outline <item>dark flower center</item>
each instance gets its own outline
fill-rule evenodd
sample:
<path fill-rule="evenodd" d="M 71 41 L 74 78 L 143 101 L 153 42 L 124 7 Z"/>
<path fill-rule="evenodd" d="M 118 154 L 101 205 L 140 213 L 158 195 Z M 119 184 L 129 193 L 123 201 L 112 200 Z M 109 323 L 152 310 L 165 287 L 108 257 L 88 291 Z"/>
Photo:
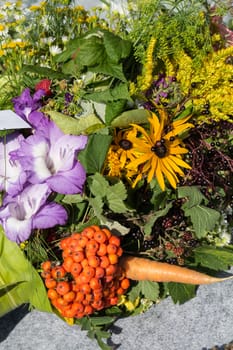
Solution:
<path fill-rule="evenodd" d="M 162 140 L 156 142 L 154 146 L 151 147 L 151 151 L 155 153 L 159 158 L 163 158 L 165 157 L 167 153 L 167 149 L 165 145 L 165 140 L 162 139 Z"/>
<path fill-rule="evenodd" d="M 125 150 L 128 150 L 132 148 L 132 142 L 126 139 L 121 139 L 119 142 L 120 147 Z"/>

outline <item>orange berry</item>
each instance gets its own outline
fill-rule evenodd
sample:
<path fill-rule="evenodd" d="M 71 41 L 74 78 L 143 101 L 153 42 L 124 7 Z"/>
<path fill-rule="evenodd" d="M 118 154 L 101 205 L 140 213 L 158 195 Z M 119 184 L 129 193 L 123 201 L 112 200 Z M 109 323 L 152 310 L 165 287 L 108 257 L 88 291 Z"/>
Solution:
<path fill-rule="evenodd" d="M 120 237 L 113 235 L 109 238 L 109 244 L 113 244 L 118 247 L 120 247 L 121 242 Z"/>
<path fill-rule="evenodd" d="M 118 249 L 118 247 L 116 245 L 112 244 L 108 244 L 107 247 L 107 253 L 110 254 L 116 254 Z"/>
<path fill-rule="evenodd" d="M 80 302 L 82 302 L 84 300 L 85 296 L 83 292 L 79 291 L 76 293 L 76 296 L 75 301 Z"/>
<path fill-rule="evenodd" d="M 85 315 L 89 315 L 93 313 L 94 311 L 92 306 L 90 305 L 86 305 L 84 308 L 84 313 Z"/>
<path fill-rule="evenodd" d="M 48 289 L 53 288 L 55 288 L 57 285 L 57 283 L 55 279 L 51 278 L 46 278 L 44 284 L 45 282 L 45 285 Z"/>
<path fill-rule="evenodd" d="M 117 269 L 117 266 L 112 264 L 111 264 L 107 266 L 105 270 L 105 274 L 108 276 L 112 275 L 112 276 L 116 273 Z"/>
<path fill-rule="evenodd" d="M 64 259 L 69 256 L 71 256 L 72 258 L 73 251 L 69 248 L 68 247 L 64 249 L 62 253 L 62 258 Z"/>
<path fill-rule="evenodd" d="M 41 277 L 45 279 L 47 278 L 51 278 L 51 271 L 49 270 L 47 271 L 42 271 L 41 273 Z"/>
<path fill-rule="evenodd" d="M 126 290 L 127 289 L 130 287 L 130 282 L 128 278 L 124 278 L 121 282 L 121 287 Z"/>
<path fill-rule="evenodd" d="M 123 251 L 122 247 L 118 247 L 117 251 L 117 255 L 120 257 L 121 255 L 122 257 Z"/>
<path fill-rule="evenodd" d="M 89 284 L 91 288 L 91 289 L 95 290 L 96 289 L 100 289 L 102 286 L 101 280 L 95 277 L 94 277 L 90 280 Z"/>
<path fill-rule="evenodd" d="M 93 290 L 94 301 L 95 300 L 98 301 L 96 300 L 101 300 L 103 297 L 103 292 L 102 288 L 98 289 Z"/>
<path fill-rule="evenodd" d="M 84 236 L 85 236 L 90 239 L 93 238 L 95 231 L 91 226 L 89 227 L 84 228 L 84 229 L 81 234 Z"/>
<path fill-rule="evenodd" d="M 103 243 L 107 240 L 107 236 L 106 235 L 103 231 L 99 229 L 100 230 L 97 230 L 94 234 L 94 239 L 99 243 Z"/>
<path fill-rule="evenodd" d="M 99 245 L 99 249 L 97 251 L 97 255 L 99 256 L 103 256 L 107 254 L 107 245 L 104 243 L 100 243 Z"/>
<path fill-rule="evenodd" d="M 72 237 L 67 237 L 63 239 L 60 241 L 60 247 L 63 251 L 64 250 L 68 247 L 69 242 L 70 244 L 71 238 Z"/>
<path fill-rule="evenodd" d="M 71 307 L 71 309 L 75 311 L 75 314 L 82 313 L 84 310 L 84 305 L 80 302 L 74 302 Z"/>
<path fill-rule="evenodd" d="M 93 303 L 91 305 L 94 309 L 99 310 L 101 310 L 104 306 L 104 304 L 102 300 L 97 300 L 99 301 L 93 301 Z"/>
<path fill-rule="evenodd" d="M 57 283 L 56 290 L 59 293 L 57 294 L 64 295 L 70 291 L 71 289 L 71 285 L 66 281 L 61 281 Z"/>
<path fill-rule="evenodd" d="M 92 255 L 88 257 L 88 262 L 89 266 L 96 268 L 97 267 L 100 265 L 100 258 L 98 256 Z"/>
<path fill-rule="evenodd" d="M 61 296 L 57 298 L 57 302 L 58 308 L 61 308 L 68 305 L 68 302 L 64 300 L 65 299 Z"/>
<path fill-rule="evenodd" d="M 70 273 L 75 277 L 76 277 L 80 274 L 82 270 L 82 266 L 81 263 L 77 262 L 73 262 L 72 266 L 71 264 Z"/>
<path fill-rule="evenodd" d="M 116 292 L 118 295 L 123 295 L 125 292 L 125 290 L 121 287 L 119 287 Z"/>
<path fill-rule="evenodd" d="M 72 257 L 70 256 L 66 256 L 68 257 L 65 257 L 62 265 L 64 269 L 68 272 L 72 271 L 71 270 L 71 266 L 73 265 L 74 261 Z"/>
<path fill-rule="evenodd" d="M 102 228 L 102 230 L 106 235 L 108 239 L 112 236 L 112 234 L 110 230 L 106 228 Z"/>
<path fill-rule="evenodd" d="M 112 275 L 107 275 L 109 276 L 105 276 L 105 282 L 108 283 L 112 281 L 113 281 L 114 276 Z"/>
<path fill-rule="evenodd" d="M 117 264 L 118 262 L 118 258 L 119 258 L 117 254 L 109 254 L 108 257 L 111 265 L 112 264 Z"/>
<path fill-rule="evenodd" d="M 108 257 L 106 256 L 101 256 L 100 259 L 100 266 L 104 268 L 107 268 L 105 267 L 109 266 L 110 263 Z"/>
<path fill-rule="evenodd" d="M 88 237 L 81 235 L 79 239 L 78 240 L 79 246 L 83 248 L 85 248 L 88 241 Z"/>
<path fill-rule="evenodd" d="M 84 253 L 82 252 L 84 251 L 75 251 L 72 256 L 74 261 L 77 262 L 81 262 L 85 257 Z"/>
<path fill-rule="evenodd" d="M 76 311 L 71 308 L 68 309 L 63 311 L 62 313 L 63 317 L 70 318 L 74 318 L 76 314 Z"/>
<path fill-rule="evenodd" d="M 51 269 L 51 264 L 52 266 L 51 261 L 46 261 L 41 264 L 41 268 L 45 271 L 50 271 Z"/>
<path fill-rule="evenodd" d="M 92 293 L 88 293 L 87 295 L 86 293 L 84 300 L 83 301 L 83 305 L 89 305 L 93 302 L 94 298 Z"/>
<path fill-rule="evenodd" d="M 110 305 L 116 305 L 118 302 L 118 296 L 114 296 L 116 297 L 111 297 L 110 300 Z"/>
<path fill-rule="evenodd" d="M 83 268 L 89 265 L 88 260 L 89 259 L 85 258 L 80 262 Z"/>
<path fill-rule="evenodd" d="M 80 236 L 81 238 L 81 233 L 73 233 L 71 236 L 72 239 L 79 240 Z"/>
<path fill-rule="evenodd" d="M 89 284 L 88 283 L 84 283 L 80 286 L 80 290 L 86 295 L 86 294 L 90 294 L 91 292 L 91 288 Z"/>
<path fill-rule="evenodd" d="M 50 288 L 49 290 L 48 288 L 47 294 L 48 298 L 52 300 L 55 299 L 59 298 L 58 297 L 58 294 L 55 289 Z"/>
<path fill-rule="evenodd" d="M 99 249 L 99 245 L 98 243 L 95 239 L 91 239 L 91 241 L 90 239 L 88 243 L 87 241 L 86 248 L 86 252 L 92 253 L 94 255 L 97 251 Z"/>
<path fill-rule="evenodd" d="M 83 274 L 89 278 L 91 279 L 91 278 L 95 276 L 95 268 L 90 265 L 91 266 L 86 266 L 83 270 Z"/>
<path fill-rule="evenodd" d="M 64 277 L 65 277 L 66 273 L 66 269 L 65 271 L 64 267 L 60 266 L 54 266 L 56 267 L 52 268 L 51 272 L 52 278 L 56 279 L 60 279 Z"/>
<path fill-rule="evenodd" d="M 76 297 L 76 293 L 75 292 L 71 290 L 72 291 L 70 291 L 63 296 L 63 299 L 68 302 L 72 302 Z"/>
<path fill-rule="evenodd" d="M 95 270 L 95 277 L 100 278 L 104 277 L 105 273 L 104 267 L 103 269 L 101 266 L 97 266 Z"/>

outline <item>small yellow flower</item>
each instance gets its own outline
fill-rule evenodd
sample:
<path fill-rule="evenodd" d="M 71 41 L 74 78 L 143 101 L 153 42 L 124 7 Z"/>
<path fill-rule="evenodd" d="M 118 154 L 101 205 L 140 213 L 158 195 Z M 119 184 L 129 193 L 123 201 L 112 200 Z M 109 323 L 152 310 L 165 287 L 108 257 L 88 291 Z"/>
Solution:
<path fill-rule="evenodd" d="M 148 182 L 151 182 L 153 178 L 156 178 L 160 187 L 164 192 L 165 189 L 165 183 L 164 179 L 165 177 L 174 189 L 179 181 L 177 174 L 184 177 L 184 173 L 179 167 L 190 169 L 190 167 L 186 162 L 182 160 L 181 155 L 188 152 L 187 148 L 182 147 L 182 142 L 178 135 L 194 126 L 190 123 L 185 123 L 191 116 L 176 120 L 170 124 L 167 114 L 165 110 L 159 110 L 160 120 L 154 112 L 149 120 L 150 126 L 150 131 L 149 133 L 141 126 L 133 124 L 133 128 L 137 132 L 136 136 L 130 136 L 129 139 L 134 146 L 133 150 L 137 155 L 137 159 L 129 163 L 127 167 L 134 175 L 133 188 L 144 177 L 146 177 Z"/>

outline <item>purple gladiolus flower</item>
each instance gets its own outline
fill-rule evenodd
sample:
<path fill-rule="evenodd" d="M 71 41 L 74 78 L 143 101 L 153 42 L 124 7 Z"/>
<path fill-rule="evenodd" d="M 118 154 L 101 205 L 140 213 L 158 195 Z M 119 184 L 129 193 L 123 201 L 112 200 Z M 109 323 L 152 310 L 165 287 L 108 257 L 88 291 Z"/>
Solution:
<path fill-rule="evenodd" d="M 87 137 L 82 135 L 80 136 L 69 135 L 63 134 L 61 130 L 56 126 L 54 122 L 47 119 L 45 130 L 40 129 L 26 139 L 21 142 L 18 150 L 10 153 L 13 160 L 18 159 L 23 168 L 27 173 L 29 182 L 33 184 L 40 183 L 46 183 L 52 191 L 63 194 L 71 194 L 82 193 L 84 184 L 86 179 L 86 174 L 84 169 L 80 162 L 77 159 L 77 153 L 84 148 L 87 142 Z"/>
<path fill-rule="evenodd" d="M 52 202 L 47 202 L 47 198 L 51 192 L 46 184 L 39 184 L 35 185 L 29 185 L 18 195 L 14 197 L 8 196 L 5 197 L 2 208 L 0 211 L 0 221 L 5 231 L 7 237 L 11 240 L 17 243 L 23 242 L 29 238 L 33 229 L 44 229 L 53 227 L 56 225 L 64 225 L 68 216 L 66 210 L 59 204 Z"/>
<path fill-rule="evenodd" d="M 16 97 L 12 99 L 12 101 L 14 105 L 15 112 L 26 121 L 30 123 L 31 123 L 33 127 L 34 125 L 31 121 L 31 113 L 35 111 L 41 107 L 42 105 L 41 98 L 45 95 L 45 91 L 41 89 L 36 92 L 33 96 L 31 96 L 29 87 L 28 89 L 27 87 L 22 93 L 21 95 Z M 36 112 L 39 113 L 41 112 Z"/>
<path fill-rule="evenodd" d="M 15 195 L 22 190 L 25 183 L 27 179 L 27 176 L 19 161 L 10 159 L 9 153 L 15 149 L 19 148 L 20 142 L 25 138 L 21 134 L 17 133 L 13 133 L 5 137 L 7 138 L 0 138 L 0 191 L 4 191 L 11 195 Z"/>

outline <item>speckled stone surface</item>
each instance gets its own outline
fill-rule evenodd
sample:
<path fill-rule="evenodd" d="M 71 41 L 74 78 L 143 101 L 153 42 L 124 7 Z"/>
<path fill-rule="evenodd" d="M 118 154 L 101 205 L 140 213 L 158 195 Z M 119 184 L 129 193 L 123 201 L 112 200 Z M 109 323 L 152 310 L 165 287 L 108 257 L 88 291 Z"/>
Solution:
<path fill-rule="evenodd" d="M 212 285 L 199 287 L 195 298 L 181 305 L 176 305 L 168 298 L 153 307 L 147 312 L 141 315 L 118 320 L 113 329 L 112 342 L 117 345 L 114 349 L 125 350 L 182 350 L 186 349 L 193 350 L 210 350 L 215 346 L 219 349 L 224 349 L 224 345 L 233 341 L 233 279 L 225 282 Z M 21 307 L 0 319 L 0 350 L 7 350 L 94 350 L 98 349 L 97 343 L 91 340 L 87 337 L 85 332 L 80 330 L 78 326 L 69 326 L 54 315 L 39 312 L 35 311 L 28 313 L 26 307 Z"/>

